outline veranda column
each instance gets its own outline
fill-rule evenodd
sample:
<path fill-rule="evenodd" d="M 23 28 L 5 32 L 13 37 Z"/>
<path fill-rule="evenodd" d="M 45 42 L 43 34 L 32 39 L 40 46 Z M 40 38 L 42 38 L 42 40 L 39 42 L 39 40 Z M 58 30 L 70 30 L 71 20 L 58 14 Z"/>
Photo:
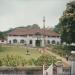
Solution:
<path fill-rule="evenodd" d="M 35 47 L 36 45 L 35 44 L 35 40 L 33 38 L 32 42 L 32 46 Z"/>

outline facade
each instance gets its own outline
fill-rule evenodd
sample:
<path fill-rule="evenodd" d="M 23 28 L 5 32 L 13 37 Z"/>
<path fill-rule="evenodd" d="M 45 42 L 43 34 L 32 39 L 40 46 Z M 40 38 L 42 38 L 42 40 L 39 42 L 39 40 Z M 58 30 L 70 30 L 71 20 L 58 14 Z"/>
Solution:
<path fill-rule="evenodd" d="M 7 43 L 12 44 L 24 44 L 25 45 L 34 47 L 39 46 L 43 47 L 43 46 L 51 44 L 60 44 L 61 38 L 60 40 L 60 35 L 57 33 L 53 31 L 47 29 L 43 30 L 45 29 L 31 29 L 21 28 L 17 28 L 12 31 L 8 33 L 7 42 Z"/>
<path fill-rule="evenodd" d="M 5 39 L 0 38 L 0 44 L 6 44 L 7 42 L 7 40 Z"/>

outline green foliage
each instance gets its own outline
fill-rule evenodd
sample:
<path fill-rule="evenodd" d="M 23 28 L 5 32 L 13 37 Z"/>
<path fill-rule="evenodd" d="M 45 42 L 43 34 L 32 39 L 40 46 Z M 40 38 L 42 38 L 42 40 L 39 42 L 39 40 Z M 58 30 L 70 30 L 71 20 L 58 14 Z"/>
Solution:
<path fill-rule="evenodd" d="M 0 59 L 0 63 L 1 67 L 2 65 L 15 67 L 21 65 L 22 66 L 26 65 L 26 60 L 19 56 L 15 56 L 11 55 L 12 56 L 7 55 L 6 57 Z"/>
<path fill-rule="evenodd" d="M 52 65 L 51 64 L 56 62 L 56 58 L 52 56 L 45 54 L 41 56 L 36 60 L 36 65 L 38 65 L 42 66 L 44 64 L 50 66 L 48 65 Z"/>
<path fill-rule="evenodd" d="M 39 24 L 34 24 L 30 27 L 33 29 L 39 29 L 41 28 L 37 25 Z"/>
<path fill-rule="evenodd" d="M 67 5 L 66 9 L 63 13 L 63 14 L 59 20 L 59 24 L 57 25 L 55 29 L 57 29 L 57 31 L 61 33 L 61 36 L 62 42 L 66 42 L 68 44 L 75 43 L 75 34 L 74 36 L 75 32 L 75 1 L 74 1 L 67 3 Z"/>
<path fill-rule="evenodd" d="M 0 66 L 2 66 L 2 61 L 0 59 Z"/>
<path fill-rule="evenodd" d="M 54 28 L 53 30 L 58 33 L 60 33 L 61 29 L 61 26 L 59 22 Z"/>
<path fill-rule="evenodd" d="M 16 56 L 10 55 L 12 56 L 7 55 L 6 57 L 0 58 L 0 66 L 7 66 L 12 67 L 23 66 L 30 65 L 34 65 L 38 66 L 36 65 L 41 66 L 44 64 L 47 65 L 51 65 L 51 64 L 56 62 L 58 60 L 54 57 L 46 54 L 44 55 L 43 55 L 39 57 L 37 58 L 39 59 L 34 59 L 26 60 L 24 59 L 20 56 Z"/>
<path fill-rule="evenodd" d="M 42 66 L 45 62 L 45 64 L 50 65 L 51 63 L 55 63 L 57 61 L 55 57 L 52 56 L 47 54 L 43 54 L 43 55 L 39 53 L 39 51 L 35 48 L 28 48 L 28 49 L 30 53 L 30 55 L 26 55 L 26 50 L 27 52 L 26 48 L 21 46 L 22 47 L 18 46 L 16 46 L 10 45 L 12 46 L 7 45 L 4 45 L 0 46 L 0 51 L 1 49 L 0 54 L 0 66 L 8 66 L 12 67 L 25 66 L 32 66 L 33 65 L 38 66 Z"/>
<path fill-rule="evenodd" d="M 71 51 L 74 51 L 75 50 L 75 46 L 71 46 L 63 45 L 56 45 L 54 46 L 50 46 L 51 49 L 52 47 L 52 52 L 53 52 L 61 56 L 65 57 L 66 55 L 70 56 Z"/>
<path fill-rule="evenodd" d="M 5 37 L 3 32 L 0 32 L 0 38 L 3 39 L 5 38 L 3 37 Z"/>
<path fill-rule="evenodd" d="M 39 25 L 37 24 L 32 24 L 34 25 L 29 25 L 24 28 L 28 29 L 40 29 Z"/>
<path fill-rule="evenodd" d="M 35 59 L 31 59 L 27 61 L 27 64 L 30 65 L 36 65 L 36 60 Z"/>
<path fill-rule="evenodd" d="M 34 24 L 32 25 L 28 25 L 24 27 L 25 26 L 21 27 L 17 27 L 17 28 L 21 28 L 32 29 L 40 29 L 39 25 L 38 24 Z"/>

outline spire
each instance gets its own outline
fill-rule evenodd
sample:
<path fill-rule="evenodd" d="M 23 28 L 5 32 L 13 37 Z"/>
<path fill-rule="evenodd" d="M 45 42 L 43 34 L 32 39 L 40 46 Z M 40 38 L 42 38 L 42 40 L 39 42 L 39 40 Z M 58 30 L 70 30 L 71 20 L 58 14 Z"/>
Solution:
<path fill-rule="evenodd" d="M 45 25 L 46 19 L 45 21 L 45 16 L 43 16 L 43 27 L 45 30 Z"/>
<path fill-rule="evenodd" d="M 43 34 L 44 44 L 44 48 L 45 46 L 45 16 L 43 16 L 43 32 L 44 36 Z"/>

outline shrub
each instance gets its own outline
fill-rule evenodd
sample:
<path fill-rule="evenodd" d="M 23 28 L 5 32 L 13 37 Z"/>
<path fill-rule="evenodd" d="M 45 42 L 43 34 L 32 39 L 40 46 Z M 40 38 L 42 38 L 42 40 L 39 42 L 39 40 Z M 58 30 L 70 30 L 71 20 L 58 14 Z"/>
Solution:
<path fill-rule="evenodd" d="M 36 64 L 35 65 L 43 66 L 42 65 L 44 64 L 50 66 L 48 65 L 52 65 L 51 64 L 56 62 L 56 58 L 52 56 L 46 54 L 41 56 L 36 60 Z"/>
<path fill-rule="evenodd" d="M 35 59 L 31 59 L 27 61 L 27 64 L 30 65 L 35 65 L 36 64 L 36 60 Z"/>
<path fill-rule="evenodd" d="M 2 65 L 15 67 L 20 65 L 23 66 L 26 64 L 26 60 L 24 59 L 20 56 L 16 56 L 10 55 L 12 56 L 7 55 L 6 57 L 1 58 Z"/>

